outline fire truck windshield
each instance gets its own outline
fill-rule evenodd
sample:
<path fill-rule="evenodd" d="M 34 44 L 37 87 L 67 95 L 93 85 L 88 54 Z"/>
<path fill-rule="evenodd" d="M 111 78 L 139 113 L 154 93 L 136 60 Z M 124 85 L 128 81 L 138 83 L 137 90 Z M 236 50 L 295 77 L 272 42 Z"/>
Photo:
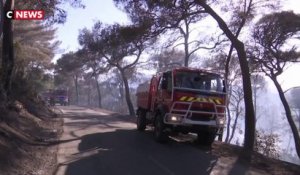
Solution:
<path fill-rule="evenodd" d="M 221 79 L 219 75 L 215 74 L 206 73 L 198 72 L 184 72 L 178 71 L 175 76 L 174 83 L 175 87 L 183 88 L 196 89 L 210 91 L 215 91 L 222 92 L 223 90 L 222 80 Z"/>

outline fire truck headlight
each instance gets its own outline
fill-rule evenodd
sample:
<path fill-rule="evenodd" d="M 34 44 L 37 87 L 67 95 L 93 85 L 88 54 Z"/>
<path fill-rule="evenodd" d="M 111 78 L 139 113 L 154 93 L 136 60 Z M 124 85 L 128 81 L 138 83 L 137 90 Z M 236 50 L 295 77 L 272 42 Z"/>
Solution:
<path fill-rule="evenodd" d="M 219 125 L 223 126 L 225 123 L 225 122 L 224 118 L 218 118 L 218 125 Z"/>
<path fill-rule="evenodd" d="M 181 122 L 182 119 L 181 116 L 172 115 L 170 116 L 169 117 L 169 121 L 174 122 Z"/>
<path fill-rule="evenodd" d="M 171 116 L 171 121 L 177 121 L 177 117 L 175 116 Z"/>

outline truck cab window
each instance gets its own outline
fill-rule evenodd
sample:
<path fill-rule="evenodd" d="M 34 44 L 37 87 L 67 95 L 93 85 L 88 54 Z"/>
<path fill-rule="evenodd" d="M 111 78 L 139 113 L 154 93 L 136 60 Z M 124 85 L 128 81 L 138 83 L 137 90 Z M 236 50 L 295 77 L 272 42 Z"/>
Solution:
<path fill-rule="evenodd" d="M 187 72 L 181 71 L 183 72 L 177 72 L 175 76 L 175 86 L 181 88 L 196 89 L 200 90 L 213 91 L 222 92 L 223 90 L 222 81 L 220 77 L 220 76 L 212 74 L 203 73 L 193 72 Z"/>

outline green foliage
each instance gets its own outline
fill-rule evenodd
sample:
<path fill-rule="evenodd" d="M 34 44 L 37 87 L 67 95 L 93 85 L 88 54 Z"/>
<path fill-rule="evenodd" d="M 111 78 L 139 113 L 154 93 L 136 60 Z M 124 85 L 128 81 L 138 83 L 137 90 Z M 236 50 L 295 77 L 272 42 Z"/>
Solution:
<path fill-rule="evenodd" d="M 14 46 L 15 54 L 14 67 L 12 79 L 12 95 L 17 98 L 22 95 L 29 95 L 36 94 L 41 91 L 52 86 L 53 77 L 46 72 L 51 70 L 53 66 L 51 61 L 59 44 L 59 41 L 54 41 L 56 29 L 51 28 L 46 26 L 40 22 L 34 21 L 13 21 L 14 29 Z"/>
<path fill-rule="evenodd" d="M 51 28 L 44 25 L 40 22 L 30 21 L 15 21 L 14 24 L 15 33 L 14 37 L 15 55 L 15 61 L 13 81 L 14 86 L 13 87 L 14 91 L 18 92 L 22 94 L 26 94 L 37 93 L 45 89 L 50 87 L 52 82 L 52 77 L 45 72 L 53 67 L 51 61 L 59 44 L 59 41 L 53 41 L 55 37 L 55 33 L 56 29 Z M 18 84 L 19 82 L 23 82 L 22 84 Z"/>
<path fill-rule="evenodd" d="M 289 11 L 282 11 L 284 12 L 270 14 L 265 16 L 260 19 L 256 26 L 257 26 L 254 31 L 254 37 L 261 45 L 269 48 L 271 45 L 274 49 L 278 49 L 282 47 L 287 41 L 289 39 L 294 36 L 299 36 L 300 26 L 300 15 L 298 14 L 294 14 L 293 12 Z"/>
<path fill-rule="evenodd" d="M 21 71 L 26 74 L 32 67 L 38 67 L 46 69 L 51 69 L 52 65 L 51 61 L 59 44 L 61 44 L 57 41 L 54 41 L 56 29 L 51 28 L 49 27 L 45 27 L 41 22 L 25 21 L 15 21 L 14 23 L 15 37 L 14 35 L 15 57 L 15 72 L 17 73 Z"/>
<path fill-rule="evenodd" d="M 104 58 L 109 65 L 116 68 L 119 72 L 122 78 L 123 83 L 125 91 L 125 95 L 130 115 L 134 115 L 134 108 L 130 96 L 130 89 L 128 81 L 128 75 L 132 74 L 135 69 L 135 67 L 139 60 L 143 51 L 147 47 L 154 42 L 156 38 L 152 36 L 147 27 L 140 25 L 133 25 L 123 26 L 116 24 L 109 26 L 105 26 L 100 22 L 96 22 L 93 27 L 92 30 L 84 29 L 80 32 L 78 39 L 80 44 L 83 46 L 83 50 L 87 51 L 93 55 L 97 56 L 99 61 Z M 127 59 L 125 58 L 131 57 L 133 61 Z"/>
<path fill-rule="evenodd" d="M 37 97 L 38 94 L 46 89 L 51 89 L 53 85 L 53 78 L 51 74 L 46 74 L 43 69 L 37 68 L 32 68 L 32 69 L 25 77 L 24 74 L 19 73 L 17 74 L 13 77 L 12 86 L 12 92 L 13 92 L 12 96 L 17 99 L 23 97 Z"/>
<path fill-rule="evenodd" d="M 187 19 L 188 23 L 193 23 L 197 21 L 204 16 L 203 9 L 192 1 L 188 0 L 173 0 L 167 1 L 145 0 L 138 1 L 134 0 L 113 0 L 119 8 L 125 11 L 129 16 L 133 23 L 138 24 L 143 24 L 150 28 L 153 32 L 158 34 L 165 31 L 167 29 L 171 28 L 175 28 L 181 25 L 182 20 Z"/>
<path fill-rule="evenodd" d="M 265 16 L 260 19 L 253 31 L 253 39 L 256 44 L 249 52 L 249 54 L 252 59 L 251 61 L 260 68 L 260 70 L 267 74 L 268 76 L 275 77 L 281 74 L 284 68 L 288 62 L 295 62 L 299 61 L 300 53 L 296 45 L 290 46 L 289 40 L 300 36 L 300 15 L 294 14 L 293 12 L 289 12 L 283 11 L 284 12 L 270 14 Z"/>
<path fill-rule="evenodd" d="M 194 24 L 205 18 L 207 15 L 201 6 L 197 5 L 194 1 L 178 0 L 163 1 L 149 0 L 143 0 L 139 1 L 131 0 L 114 0 L 118 7 L 125 10 L 134 24 L 138 25 L 142 25 L 146 27 L 154 36 L 161 36 L 162 40 L 166 40 L 164 45 L 167 47 L 173 47 L 183 46 L 184 50 L 184 54 L 181 59 L 184 60 L 184 66 L 188 67 L 190 58 L 194 53 L 200 49 L 211 49 L 215 48 L 217 44 L 211 47 L 206 45 L 211 45 L 214 41 L 215 38 L 205 39 L 203 33 L 200 34 L 202 40 L 198 38 L 197 39 L 193 39 L 192 35 L 198 32 L 192 28 L 193 24 Z M 163 38 L 161 34 L 165 34 Z"/>
<path fill-rule="evenodd" d="M 0 90 L 0 100 L 4 102 L 4 106 L 8 101 L 11 94 L 11 85 L 13 80 L 13 74 L 17 75 L 20 71 L 14 72 L 15 58 L 14 53 L 15 47 L 18 47 L 20 53 L 26 50 L 29 55 L 26 57 L 44 57 L 50 54 L 50 52 L 46 50 L 41 50 L 47 48 L 47 46 L 43 46 L 39 48 L 28 47 L 28 44 L 21 45 L 21 43 L 14 43 L 13 34 L 13 29 L 12 25 L 13 21 L 9 20 L 4 20 L 3 24 L 1 23 L 0 37 L 3 32 L 3 39 L 2 48 L 3 46 L 2 55 L 1 77 Z M 46 21 L 44 23 L 48 25 L 55 23 L 64 23 L 66 19 L 66 11 L 59 7 L 65 2 L 69 2 L 73 6 L 78 6 L 82 7 L 81 0 L 67 0 L 63 1 L 59 0 L 37 1 L 20 1 L 16 2 L 12 0 L 8 0 L 4 2 L 1 1 L 1 11 L 7 11 L 13 9 L 16 7 L 19 9 L 36 9 L 45 11 L 45 17 Z M 21 71 L 25 72 L 21 65 Z M 42 45 L 42 43 L 35 42 L 39 45 Z M 37 67 L 36 65 L 32 65 L 32 67 Z M 2 102 L 0 105 L 2 106 Z M 29 50 L 32 49 L 32 51 Z"/>
<path fill-rule="evenodd" d="M 76 56 L 82 60 L 83 69 L 86 70 L 84 71 L 91 74 L 90 77 L 95 77 L 100 75 L 109 71 L 111 67 L 103 57 L 99 56 L 95 53 L 91 52 L 90 51 L 85 49 L 81 49 L 76 52 Z"/>
<path fill-rule="evenodd" d="M 61 58 L 57 60 L 56 68 L 55 69 L 57 73 L 68 74 L 72 75 L 75 72 L 79 72 L 83 65 L 83 63 L 81 61 L 74 52 L 70 52 L 66 54 L 63 54 Z"/>
<path fill-rule="evenodd" d="M 54 82 L 57 88 L 61 86 L 65 88 L 71 86 L 71 85 L 73 82 L 74 78 L 76 78 L 76 79 L 83 76 L 84 72 L 83 71 L 84 62 L 85 58 L 79 57 L 78 58 L 78 54 L 73 52 L 70 52 L 66 54 L 63 54 L 61 58 L 57 60 L 57 62 L 55 66 L 55 71 Z"/>
<path fill-rule="evenodd" d="M 295 62 L 299 61 L 300 55 L 296 45 L 293 45 L 291 48 L 289 41 L 294 37 L 299 37 L 300 31 L 300 15 L 295 14 L 292 12 L 281 12 L 279 13 L 275 13 L 264 16 L 257 24 L 253 32 L 253 37 L 256 43 L 256 44 L 251 53 L 252 59 L 254 64 L 258 65 L 260 71 L 264 72 L 268 76 L 270 77 L 277 89 L 280 98 L 282 103 L 285 110 L 287 119 L 292 131 L 295 143 L 295 147 L 298 155 L 300 158 L 300 136 L 292 115 L 292 112 L 281 86 L 277 79 L 279 75 L 282 74 L 287 63 Z"/>
<path fill-rule="evenodd" d="M 85 57 L 79 57 L 81 56 L 78 52 L 74 53 L 75 52 L 69 52 L 69 53 L 62 55 L 62 57 L 61 58 L 57 60 L 57 62 L 55 66 L 55 82 L 56 88 L 62 88 L 66 89 L 66 88 L 70 89 L 76 93 L 72 94 L 76 94 L 74 98 L 77 100 L 75 102 L 78 106 L 79 102 L 79 94 L 80 92 L 79 87 L 80 81 L 83 77 L 85 73 L 84 70 L 84 66 L 86 59 Z"/>
<path fill-rule="evenodd" d="M 121 61 L 122 61 L 124 57 L 139 54 L 136 52 L 142 51 L 146 45 L 151 43 L 152 36 L 150 36 L 147 29 L 143 26 L 122 26 L 118 24 L 113 25 L 109 26 L 106 26 L 100 22 L 96 22 L 91 30 L 85 29 L 81 30 L 80 34 L 78 38 L 79 42 L 85 49 L 95 53 L 95 52 L 99 52 L 99 57 L 103 57 L 107 56 L 111 58 L 111 63 L 116 64 Z"/>

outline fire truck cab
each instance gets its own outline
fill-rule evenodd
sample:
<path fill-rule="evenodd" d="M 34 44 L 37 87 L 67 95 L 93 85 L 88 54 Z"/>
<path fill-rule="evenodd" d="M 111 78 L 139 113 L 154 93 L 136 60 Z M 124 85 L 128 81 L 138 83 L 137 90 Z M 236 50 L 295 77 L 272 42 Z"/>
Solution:
<path fill-rule="evenodd" d="M 207 145 L 211 145 L 217 135 L 221 138 L 225 121 L 226 97 L 226 91 L 225 84 L 220 75 L 218 74 L 198 69 L 186 68 L 176 68 L 169 71 L 159 73 L 152 77 L 151 81 L 140 84 L 137 90 L 137 130 L 144 131 L 147 125 L 154 125 L 154 137 L 158 142 L 162 142 L 166 141 L 169 134 L 181 132 L 185 134 L 190 133 L 196 133 L 199 143 Z"/>

